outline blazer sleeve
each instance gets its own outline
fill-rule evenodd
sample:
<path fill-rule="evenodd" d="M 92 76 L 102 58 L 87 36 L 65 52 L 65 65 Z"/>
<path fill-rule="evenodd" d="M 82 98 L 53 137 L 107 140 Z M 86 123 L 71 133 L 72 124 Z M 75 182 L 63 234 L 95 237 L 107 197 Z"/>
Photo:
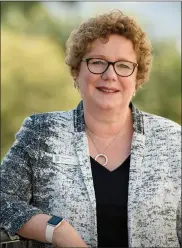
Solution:
<path fill-rule="evenodd" d="M 19 131 L 16 135 L 16 139 L 14 143 L 3 160 L 0 169 L 0 192 L 1 196 L 0 213 L 0 227 L 11 235 L 15 235 L 25 222 L 29 220 L 33 216 L 39 213 L 43 213 L 43 211 L 31 205 L 32 193 L 32 181 L 33 175 L 32 168 L 32 164 L 36 162 L 36 156 L 38 156 L 39 147 L 38 138 L 38 133 L 36 133 L 36 129 L 34 127 L 34 123 L 33 118 L 29 117 L 25 119 L 23 124 Z"/>

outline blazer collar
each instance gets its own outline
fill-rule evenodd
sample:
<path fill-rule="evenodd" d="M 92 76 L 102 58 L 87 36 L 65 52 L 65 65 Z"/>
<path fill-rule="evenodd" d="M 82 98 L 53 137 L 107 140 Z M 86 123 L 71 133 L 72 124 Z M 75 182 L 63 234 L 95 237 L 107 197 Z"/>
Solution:
<path fill-rule="evenodd" d="M 85 123 L 84 116 L 83 105 L 83 101 L 80 101 L 80 102 L 77 107 L 73 110 L 74 126 L 74 131 L 77 132 L 84 132 L 85 130 Z M 144 134 L 144 128 L 143 115 L 141 111 L 137 109 L 133 103 L 131 101 L 129 107 L 130 107 L 132 111 L 133 123 L 134 132 L 142 134 Z"/>

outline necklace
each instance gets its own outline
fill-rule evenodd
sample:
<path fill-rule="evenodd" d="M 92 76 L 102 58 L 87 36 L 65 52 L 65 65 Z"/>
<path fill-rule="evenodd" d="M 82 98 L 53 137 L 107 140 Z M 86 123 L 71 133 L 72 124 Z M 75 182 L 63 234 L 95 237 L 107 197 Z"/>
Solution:
<path fill-rule="evenodd" d="M 98 154 L 96 155 L 94 159 L 95 159 L 96 162 L 99 157 L 102 158 L 106 159 L 105 160 L 105 164 L 104 162 L 103 166 L 106 166 L 108 162 L 108 157 L 104 154 L 109 148 L 113 142 L 118 136 L 121 132 L 121 131 L 112 139 L 108 146 L 106 146 L 106 147 L 103 152 L 104 153 L 100 153 L 96 145 L 95 141 L 94 141 L 89 133 L 90 131 L 91 133 L 95 134 L 87 127 L 87 129 L 89 132 L 88 132 L 87 132 L 93 143 Z"/>

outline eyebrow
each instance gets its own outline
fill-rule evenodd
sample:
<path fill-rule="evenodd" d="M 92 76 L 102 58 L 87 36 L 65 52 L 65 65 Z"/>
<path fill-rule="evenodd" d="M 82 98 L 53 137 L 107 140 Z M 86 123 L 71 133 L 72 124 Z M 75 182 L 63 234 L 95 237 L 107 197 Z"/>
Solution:
<path fill-rule="evenodd" d="M 93 55 L 88 55 L 88 57 L 98 58 L 102 58 L 106 60 L 108 60 L 108 58 L 103 55 L 97 54 L 91 54 Z M 117 59 L 117 61 L 121 60 L 126 61 L 128 61 L 128 59 L 124 58 L 121 58 Z"/>

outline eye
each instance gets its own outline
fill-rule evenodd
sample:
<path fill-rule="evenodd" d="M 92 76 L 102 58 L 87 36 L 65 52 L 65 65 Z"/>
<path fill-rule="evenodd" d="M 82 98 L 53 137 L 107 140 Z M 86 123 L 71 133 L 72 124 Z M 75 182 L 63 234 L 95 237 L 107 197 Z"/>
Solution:
<path fill-rule="evenodd" d="M 105 61 L 97 59 L 91 59 L 89 62 L 89 64 L 98 65 L 104 65 L 107 63 Z"/>
<path fill-rule="evenodd" d="M 130 67 L 128 65 L 121 63 L 116 65 L 121 68 L 128 68 L 129 70 Z"/>
<path fill-rule="evenodd" d="M 116 64 L 118 68 L 123 69 L 133 70 L 132 69 L 132 65 L 128 62 L 119 62 Z"/>

